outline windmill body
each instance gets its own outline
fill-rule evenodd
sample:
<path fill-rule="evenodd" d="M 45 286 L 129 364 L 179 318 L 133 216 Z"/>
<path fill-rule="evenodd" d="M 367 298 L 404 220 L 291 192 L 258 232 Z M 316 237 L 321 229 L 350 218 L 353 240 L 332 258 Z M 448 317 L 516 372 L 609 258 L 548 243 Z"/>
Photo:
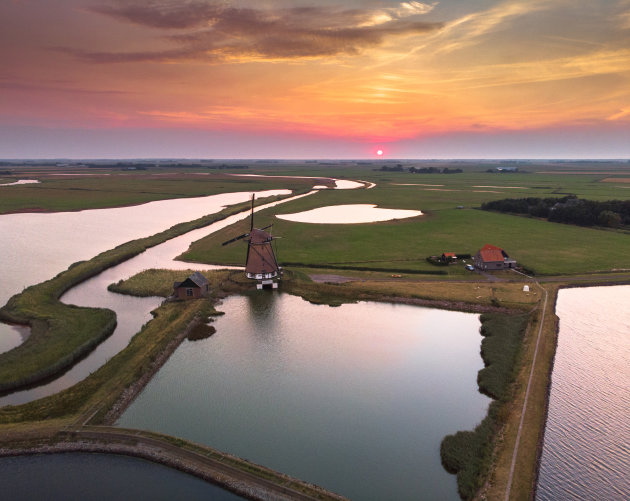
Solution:
<path fill-rule="evenodd" d="M 246 238 L 248 239 L 248 244 L 245 271 L 246 277 L 258 281 L 257 288 L 260 289 L 265 286 L 278 287 L 277 281 L 280 277 L 282 272 L 277 262 L 275 254 L 272 245 L 273 238 L 271 234 L 266 231 L 270 226 L 260 229 L 254 227 L 253 215 L 254 213 L 254 197 L 252 194 L 252 206 L 250 220 L 250 229 L 249 233 L 244 234 L 227 241 L 222 244 L 225 245 Z"/>
<path fill-rule="evenodd" d="M 245 271 L 247 277 L 251 279 L 261 280 L 277 278 L 280 274 L 280 270 L 272 246 L 272 235 L 263 230 L 254 228 L 250 231 Z"/>

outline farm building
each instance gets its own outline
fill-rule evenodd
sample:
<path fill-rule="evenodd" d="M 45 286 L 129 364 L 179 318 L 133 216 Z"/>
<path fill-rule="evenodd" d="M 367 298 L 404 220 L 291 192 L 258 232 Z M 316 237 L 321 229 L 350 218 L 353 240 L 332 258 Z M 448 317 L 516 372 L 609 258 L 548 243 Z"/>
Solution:
<path fill-rule="evenodd" d="M 174 282 L 174 291 L 173 295 L 178 299 L 193 299 L 207 296 L 209 289 L 209 283 L 205 276 L 198 272 L 195 272 L 182 282 Z"/>
<path fill-rule="evenodd" d="M 444 262 L 455 262 L 457 259 L 457 255 L 453 252 L 444 252 L 441 256 L 441 260 Z"/>
<path fill-rule="evenodd" d="M 516 261 L 510 258 L 508 254 L 501 248 L 490 244 L 486 244 L 480 249 L 474 257 L 474 263 L 475 267 L 481 270 L 498 270 L 512 268 L 516 267 Z"/>

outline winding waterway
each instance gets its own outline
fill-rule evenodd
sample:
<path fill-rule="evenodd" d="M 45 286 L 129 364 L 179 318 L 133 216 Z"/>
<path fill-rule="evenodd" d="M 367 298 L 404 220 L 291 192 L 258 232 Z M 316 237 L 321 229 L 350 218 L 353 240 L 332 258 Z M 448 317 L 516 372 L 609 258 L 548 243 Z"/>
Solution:
<path fill-rule="evenodd" d="M 217 333 L 207 340 L 183 343 L 120 419 L 120 426 L 154 430 L 200 442 L 306 480 L 356 500 L 458 499 L 455 477 L 445 472 L 440 463 L 439 448 L 443 436 L 461 429 L 472 429 L 485 415 L 489 399 L 477 392 L 476 373 L 482 366 L 478 315 L 403 305 L 372 303 L 346 304 L 336 308 L 309 303 L 295 296 L 269 291 L 227 298 L 219 309 L 227 313 L 215 322 Z"/>
<path fill-rule="evenodd" d="M 553 369 L 548 418 L 546 426 L 536 499 L 542 501 L 564 499 L 587 500 L 613 500 L 630 499 L 630 309 L 628 305 L 630 286 L 561 289 L 558 297 L 556 311 L 560 321 L 557 350 Z"/>
<path fill-rule="evenodd" d="M 0 306 L 5 304 L 10 297 L 27 287 L 44 281 L 67 269 L 73 262 L 89 259 L 104 251 L 131 240 L 152 235 L 179 223 L 192 220 L 219 211 L 226 206 L 247 201 L 251 195 L 248 191 L 211 196 L 159 201 L 128 207 L 53 213 L 25 213 L 0 215 L 0 257 Z M 24 332 L 7 325 L 0 323 L 0 354 L 24 342 Z M 258 197 L 291 193 L 287 190 L 274 190 L 256 193 Z"/>
<path fill-rule="evenodd" d="M 249 216 L 249 212 L 245 211 L 203 228 L 197 229 L 158 245 L 116 266 L 112 267 L 76 286 L 62 296 L 61 301 L 79 306 L 108 308 L 117 313 L 117 325 L 113 334 L 95 348 L 90 354 L 67 371 L 50 382 L 38 385 L 32 388 L 11 393 L 0 398 L 0 406 L 21 404 L 56 393 L 77 383 L 104 364 L 127 345 L 132 336 L 141 329 L 142 325 L 152 318 L 150 312 L 164 300 L 160 297 L 139 298 L 112 293 L 107 290 L 107 285 L 129 277 L 149 268 L 187 269 L 192 267 L 198 270 L 225 268 L 225 266 L 219 266 L 196 264 L 174 261 L 175 257 L 187 250 L 191 243 Z M 284 200 L 256 207 L 256 211 L 288 201 Z M 294 199 L 310 195 L 306 194 L 290 198 Z"/>

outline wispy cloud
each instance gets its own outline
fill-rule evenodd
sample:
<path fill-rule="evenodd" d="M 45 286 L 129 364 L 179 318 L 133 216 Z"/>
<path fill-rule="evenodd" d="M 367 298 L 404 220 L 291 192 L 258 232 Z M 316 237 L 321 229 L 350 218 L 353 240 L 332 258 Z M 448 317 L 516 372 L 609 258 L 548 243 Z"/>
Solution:
<path fill-rule="evenodd" d="M 537 11 L 543 10 L 551 7 L 550 2 L 541 0 L 531 0 L 526 2 L 518 0 L 502 3 L 487 10 L 471 13 L 447 23 L 437 37 L 440 45 L 436 48 L 440 52 L 449 52 L 467 47 L 478 43 L 481 38 L 503 27 L 507 23 L 515 19 Z"/>
<path fill-rule="evenodd" d="M 418 17 L 430 12 L 435 5 L 418 2 L 404 2 L 393 8 L 379 9 L 360 8 L 352 9 L 319 6 L 276 9 L 232 7 L 222 3 L 193 0 L 178 3 L 171 0 L 152 0 L 148 2 L 119 2 L 93 7 L 93 12 L 138 25 L 170 31 L 163 35 L 176 47 L 157 51 L 113 52 L 95 52 L 63 49 L 82 59 L 98 62 L 170 61 L 187 59 L 226 60 L 238 58 L 257 59 L 290 59 L 360 53 L 364 49 L 381 45 L 392 37 L 422 35 L 442 29 L 443 23 L 421 21 Z"/>
<path fill-rule="evenodd" d="M 624 119 L 625 120 L 630 120 L 630 107 L 626 107 L 628 108 L 624 108 L 617 113 L 614 114 L 608 117 L 607 116 L 607 120 L 612 121 L 616 121 Z"/>
<path fill-rule="evenodd" d="M 34 84 L 30 83 L 14 81 L 2 81 L 0 78 L 0 89 L 11 90 L 9 91 L 38 92 L 42 92 L 46 93 L 50 92 L 71 94 L 74 95 L 78 94 L 99 95 L 124 95 L 131 94 L 131 92 L 127 91 L 104 89 L 106 90 L 92 89 L 84 89 L 71 86 Z"/>

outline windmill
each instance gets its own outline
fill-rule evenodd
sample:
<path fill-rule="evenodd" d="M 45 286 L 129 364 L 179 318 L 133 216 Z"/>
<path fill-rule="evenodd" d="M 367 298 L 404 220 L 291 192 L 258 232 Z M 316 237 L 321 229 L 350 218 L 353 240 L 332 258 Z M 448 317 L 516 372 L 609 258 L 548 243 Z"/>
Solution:
<path fill-rule="evenodd" d="M 265 230 L 269 229 L 272 225 L 259 229 L 254 227 L 254 202 L 255 198 L 252 194 L 250 222 L 250 228 L 249 232 L 223 242 L 223 246 L 248 237 L 248 245 L 245 270 L 246 277 L 254 280 L 258 280 L 257 288 L 261 289 L 265 286 L 278 287 L 277 281 L 282 273 L 276 259 L 272 245 L 273 236 Z"/>

